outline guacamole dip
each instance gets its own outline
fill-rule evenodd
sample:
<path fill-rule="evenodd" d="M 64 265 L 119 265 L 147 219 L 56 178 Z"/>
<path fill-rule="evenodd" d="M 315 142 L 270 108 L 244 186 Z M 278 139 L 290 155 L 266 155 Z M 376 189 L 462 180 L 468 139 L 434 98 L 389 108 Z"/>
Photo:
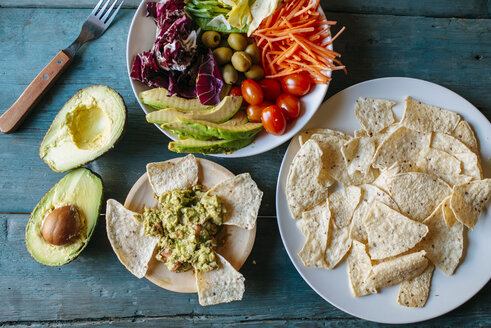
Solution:
<path fill-rule="evenodd" d="M 223 217 L 225 209 L 217 196 L 207 195 L 203 187 L 196 185 L 193 189 L 185 190 L 177 189 L 161 194 L 156 208 L 146 208 L 141 216 L 144 226 L 144 234 L 151 236 L 159 237 L 156 259 L 165 263 L 170 271 L 183 272 L 193 268 L 198 271 L 205 272 L 218 268 L 215 251 L 217 244 L 215 237 L 223 222 Z"/>

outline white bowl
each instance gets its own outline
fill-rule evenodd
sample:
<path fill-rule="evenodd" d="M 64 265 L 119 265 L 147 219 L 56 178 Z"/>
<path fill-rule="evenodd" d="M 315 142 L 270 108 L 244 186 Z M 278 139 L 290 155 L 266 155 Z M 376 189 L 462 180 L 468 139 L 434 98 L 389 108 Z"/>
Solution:
<path fill-rule="evenodd" d="M 294 121 L 289 123 L 286 132 L 280 136 L 271 135 L 263 131 L 257 136 L 252 144 L 236 151 L 231 154 L 214 154 L 214 156 L 231 158 L 251 156 L 265 152 L 279 146 L 297 134 L 309 121 L 318 109 L 324 98 L 329 84 L 316 84 L 309 94 L 301 98 L 302 108 L 303 112 L 299 118 Z M 151 49 L 155 40 L 156 26 L 153 19 L 145 16 L 146 12 L 146 1 L 142 1 L 135 13 L 129 30 L 127 42 L 126 56 L 128 75 L 135 96 L 145 114 L 153 110 L 149 107 L 140 102 L 138 95 L 141 92 L 151 88 L 137 81 L 133 80 L 130 76 L 131 69 L 134 59 L 137 54 Z M 163 133 L 173 140 L 179 140 L 175 134 L 165 131 L 157 124 L 155 124 Z M 324 14 L 321 7 L 319 5 L 319 11 Z M 332 49 L 332 45 L 329 45 L 329 49 Z"/>

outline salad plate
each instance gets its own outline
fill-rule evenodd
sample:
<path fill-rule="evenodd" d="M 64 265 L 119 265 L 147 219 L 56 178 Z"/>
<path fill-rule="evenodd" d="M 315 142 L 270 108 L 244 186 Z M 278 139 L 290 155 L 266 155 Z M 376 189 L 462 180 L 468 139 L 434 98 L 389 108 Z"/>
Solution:
<path fill-rule="evenodd" d="M 310 93 L 300 98 L 301 104 L 301 115 L 296 120 L 289 123 L 285 132 L 280 136 L 269 134 L 263 130 L 257 136 L 251 144 L 230 154 L 218 153 L 210 156 L 226 157 L 230 158 L 252 156 L 268 151 L 279 146 L 287 141 L 297 134 L 312 117 L 318 109 L 324 98 L 330 83 L 325 84 L 314 84 Z M 138 96 L 140 92 L 151 89 L 144 84 L 132 79 L 130 75 L 134 59 L 137 54 L 151 49 L 155 40 L 156 30 L 156 25 L 152 19 L 146 16 L 146 3 L 150 1 L 142 1 L 135 13 L 128 34 L 126 53 L 126 62 L 128 74 L 133 93 L 144 113 L 147 114 L 154 109 L 142 103 Z M 179 140 L 176 134 L 162 129 L 158 124 L 154 124 L 158 129 L 168 137 L 173 140 Z M 332 43 L 325 47 L 333 50 Z M 319 6 L 319 12 L 324 15 L 321 7 Z M 327 72 L 327 76 L 331 77 L 331 72 Z M 326 40 L 330 39 L 329 35 Z"/>

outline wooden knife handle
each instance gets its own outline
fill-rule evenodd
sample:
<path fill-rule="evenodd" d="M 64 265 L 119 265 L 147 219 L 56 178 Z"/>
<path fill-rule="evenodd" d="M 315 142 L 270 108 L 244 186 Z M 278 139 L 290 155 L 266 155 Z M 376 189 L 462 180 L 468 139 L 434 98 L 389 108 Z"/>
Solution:
<path fill-rule="evenodd" d="M 62 49 L 39 74 L 35 78 L 29 85 L 17 100 L 0 118 L 0 132 L 7 134 L 12 132 L 17 129 L 29 113 L 35 106 L 68 66 L 72 61 L 74 59 L 65 52 Z"/>

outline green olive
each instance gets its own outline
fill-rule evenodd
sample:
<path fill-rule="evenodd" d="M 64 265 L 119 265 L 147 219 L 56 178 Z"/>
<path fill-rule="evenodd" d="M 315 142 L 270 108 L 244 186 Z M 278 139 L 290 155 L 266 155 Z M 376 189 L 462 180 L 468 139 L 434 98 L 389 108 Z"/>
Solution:
<path fill-rule="evenodd" d="M 234 53 L 231 59 L 232 64 L 237 71 L 241 72 L 245 72 L 251 67 L 252 63 L 250 56 L 245 52 L 243 51 L 239 51 Z"/>
<path fill-rule="evenodd" d="M 265 74 L 263 68 L 259 65 L 252 65 L 249 70 L 244 73 L 246 78 L 249 79 L 258 80 L 263 79 Z"/>
<path fill-rule="evenodd" d="M 244 35 L 236 33 L 231 33 L 228 37 L 227 41 L 228 41 L 229 46 L 233 49 L 237 51 L 241 51 L 245 49 L 247 45 L 247 39 Z"/>
<path fill-rule="evenodd" d="M 223 65 L 229 63 L 233 54 L 233 50 L 227 47 L 218 47 L 220 48 L 216 48 L 213 52 L 213 54 L 218 65 Z"/>
<path fill-rule="evenodd" d="M 214 31 L 207 31 L 203 33 L 201 39 L 202 43 L 208 48 L 214 48 L 218 46 L 220 42 L 221 38 L 220 34 L 218 32 Z"/>
<path fill-rule="evenodd" d="M 249 54 L 253 63 L 257 65 L 260 61 L 260 51 L 256 44 L 252 43 L 253 44 L 250 44 L 246 47 L 245 52 Z"/>
<path fill-rule="evenodd" d="M 229 84 L 233 84 L 237 82 L 238 78 L 238 73 L 236 69 L 230 64 L 228 64 L 223 67 L 222 72 L 223 78 L 225 83 Z"/>

